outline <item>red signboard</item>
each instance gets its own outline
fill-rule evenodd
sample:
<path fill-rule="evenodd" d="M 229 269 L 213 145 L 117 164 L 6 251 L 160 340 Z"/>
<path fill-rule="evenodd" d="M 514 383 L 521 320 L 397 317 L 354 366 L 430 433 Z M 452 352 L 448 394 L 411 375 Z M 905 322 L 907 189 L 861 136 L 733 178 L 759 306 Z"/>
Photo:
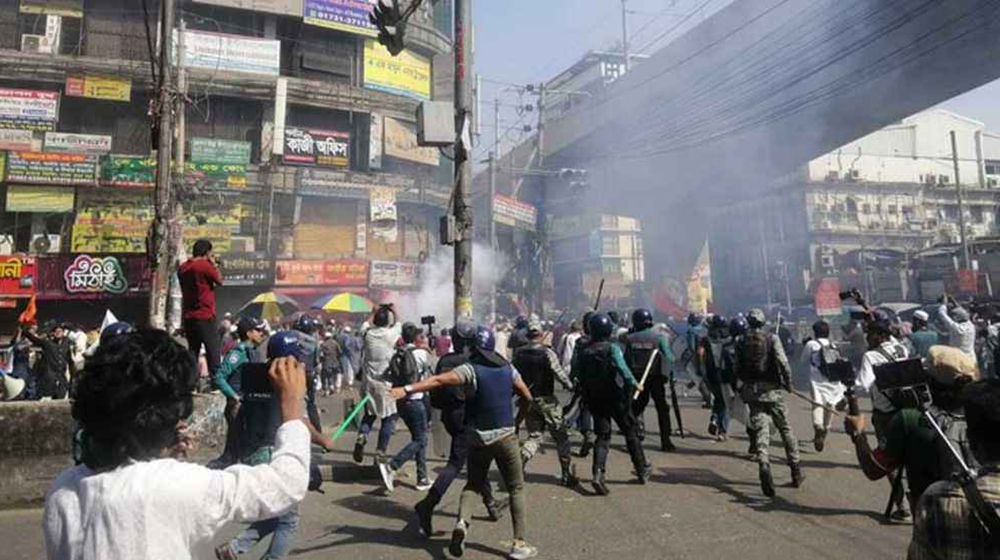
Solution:
<path fill-rule="evenodd" d="M 958 285 L 959 293 L 966 295 L 974 295 L 978 293 L 978 284 L 976 271 L 969 269 L 960 269 L 957 271 Z"/>
<path fill-rule="evenodd" d="M 29 297 L 34 294 L 37 281 L 37 265 L 34 257 L 15 255 L 0 256 L 0 296 L 13 297 Z"/>
<path fill-rule="evenodd" d="M 344 260 L 279 260 L 276 265 L 275 276 L 275 284 L 281 286 L 366 286 L 368 282 L 369 263 L 365 260 L 348 259 Z"/>
<path fill-rule="evenodd" d="M 839 278 L 823 278 L 818 283 L 814 299 L 815 311 L 818 316 L 832 316 L 841 314 L 841 301 L 839 297 L 840 289 Z"/>
<path fill-rule="evenodd" d="M 41 299 L 95 299 L 111 297 L 132 297 L 148 293 L 150 286 L 150 273 L 146 255 L 122 254 L 107 255 L 89 254 L 63 254 L 38 258 L 39 279 L 37 291 Z"/>

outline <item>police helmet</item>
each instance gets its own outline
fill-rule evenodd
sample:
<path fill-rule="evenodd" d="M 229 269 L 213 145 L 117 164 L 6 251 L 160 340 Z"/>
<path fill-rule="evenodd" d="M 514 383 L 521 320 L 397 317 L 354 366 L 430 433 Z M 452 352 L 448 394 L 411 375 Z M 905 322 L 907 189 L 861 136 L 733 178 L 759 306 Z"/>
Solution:
<path fill-rule="evenodd" d="M 721 315 L 715 314 L 717 315 L 712 315 L 708 322 L 708 327 L 710 331 L 720 332 L 725 330 L 728 326 L 725 317 Z"/>
<path fill-rule="evenodd" d="M 523 315 L 519 315 L 515 320 L 515 329 L 526 329 L 528 326 L 528 318 Z"/>
<path fill-rule="evenodd" d="M 582 328 L 585 335 L 590 335 L 590 319 L 593 317 L 594 313 L 593 311 L 588 311 L 583 315 L 582 322 Z"/>
<path fill-rule="evenodd" d="M 300 360 L 305 353 L 300 332 L 296 330 L 285 330 L 274 333 L 270 338 L 267 347 L 267 355 L 269 359 L 273 359 L 290 356 Z"/>
<path fill-rule="evenodd" d="M 476 331 L 474 342 L 475 348 L 482 350 L 495 351 L 496 343 L 495 333 L 487 327 L 483 326 L 479 326 Z"/>
<path fill-rule="evenodd" d="M 741 315 L 738 315 L 730 321 L 729 330 L 731 336 L 740 336 L 746 333 L 748 329 L 748 324 L 745 318 Z"/>
<path fill-rule="evenodd" d="M 236 328 L 237 333 L 241 338 L 245 338 L 248 333 L 253 330 L 264 331 L 265 329 L 265 322 L 259 318 L 247 316 L 243 316 L 237 321 Z"/>
<path fill-rule="evenodd" d="M 766 323 L 766 316 L 763 310 L 759 308 L 753 308 L 748 311 L 747 318 L 748 326 L 751 328 L 762 328 Z"/>
<path fill-rule="evenodd" d="M 631 316 L 632 325 L 635 330 L 643 330 L 653 326 L 653 317 L 651 312 L 647 309 L 643 308 L 635 309 Z"/>
<path fill-rule="evenodd" d="M 589 326 L 589 334 L 592 339 L 600 341 L 609 339 L 614 331 L 614 325 L 609 317 L 604 314 L 597 313 L 591 316 L 588 322 Z"/>
<path fill-rule="evenodd" d="M 116 322 L 109 325 L 102 330 L 100 334 L 100 344 L 104 344 L 115 337 L 136 332 L 136 330 L 129 322 Z"/>
<path fill-rule="evenodd" d="M 319 320 L 312 316 L 307 314 L 301 314 L 296 320 L 293 326 L 294 330 L 307 334 L 311 334 L 317 331 L 322 326 Z"/>
<path fill-rule="evenodd" d="M 459 320 L 451 330 L 452 342 L 455 351 L 462 352 L 467 348 L 474 343 L 477 331 L 477 326 L 471 322 L 463 320 Z"/>
<path fill-rule="evenodd" d="M 697 326 L 701 324 L 702 320 L 698 314 L 694 313 L 690 313 L 687 318 L 687 321 L 690 326 Z"/>

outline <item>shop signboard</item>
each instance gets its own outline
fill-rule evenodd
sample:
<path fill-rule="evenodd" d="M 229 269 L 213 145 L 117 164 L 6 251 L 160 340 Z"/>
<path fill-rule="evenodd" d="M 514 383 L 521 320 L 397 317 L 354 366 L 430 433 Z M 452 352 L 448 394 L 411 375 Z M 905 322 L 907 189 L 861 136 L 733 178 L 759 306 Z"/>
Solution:
<path fill-rule="evenodd" d="M 38 259 L 39 277 L 37 292 L 42 299 L 94 299 L 137 295 L 149 292 L 150 276 L 148 259 L 143 255 L 85 253 L 73 255 L 65 254 L 45 256 Z"/>
<path fill-rule="evenodd" d="M 437 166 L 440 161 L 440 154 L 438 149 L 429 147 L 419 147 L 415 125 L 403 122 L 390 117 L 384 117 L 384 155 L 426 165 Z"/>
<path fill-rule="evenodd" d="M 100 178 L 100 184 L 108 186 L 133 187 L 153 187 L 155 183 L 157 162 L 155 158 L 139 156 L 111 155 L 102 159 Z"/>
<path fill-rule="evenodd" d="M 199 69 L 215 72 L 235 72 L 255 74 L 278 77 L 280 69 L 280 41 L 235 35 L 188 30 L 184 34 L 184 64 L 187 69 Z M 177 30 L 174 30 L 174 41 L 177 46 Z"/>
<path fill-rule="evenodd" d="M 86 75 L 82 76 L 67 76 L 65 84 L 65 95 L 72 97 L 78 97 L 126 102 L 131 101 L 131 81 L 127 78 Z"/>
<path fill-rule="evenodd" d="M 246 165 L 207 163 L 186 163 L 185 180 L 188 185 L 203 189 L 245 189 L 247 185 L 247 174 Z"/>
<path fill-rule="evenodd" d="M 286 286 L 367 286 L 369 261 L 356 259 L 345 259 L 341 260 L 278 260 L 275 269 L 275 285 Z"/>
<path fill-rule="evenodd" d="M 24 185 L 8 185 L 6 201 L 6 212 L 28 212 L 61 213 L 73 212 L 76 190 L 70 187 L 56 186 Z"/>
<path fill-rule="evenodd" d="M 418 286 L 418 275 L 419 265 L 415 263 L 410 263 L 389 261 L 371 260 L 370 285 L 373 286 L 396 288 L 413 288 Z"/>
<path fill-rule="evenodd" d="M 59 92 L 21 89 L 0 88 L 0 129 L 14 129 L 48 131 L 55 130 L 55 125 L 58 120 L 60 96 Z"/>
<path fill-rule="evenodd" d="M 251 155 L 251 146 L 250 142 L 195 137 L 190 139 L 190 162 L 195 163 L 204 163 L 238 165 L 249 165 Z"/>
<path fill-rule="evenodd" d="M 51 152 L 95 154 L 108 154 L 112 148 L 112 137 L 108 135 L 100 135 L 54 132 L 46 132 L 44 138 L 44 152 Z"/>
<path fill-rule="evenodd" d="M 98 157 L 91 154 L 65 153 L 25 152 L 14 151 L 8 152 L 6 177 L 9 182 L 36 184 L 81 185 L 97 185 L 97 169 Z"/>
<path fill-rule="evenodd" d="M 302 0 L 196 0 L 197 3 L 246 10 L 256 12 L 263 12 L 273 14 L 283 15 L 302 18 L 303 12 Z"/>
<path fill-rule="evenodd" d="M 373 37 L 378 36 L 378 29 L 369 21 L 369 15 L 378 0 L 303 0 L 303 16 L 305 24 Z"/>
<path fill-rule="evenodd" d="M 344 132 L 286 127 L 284 134 L 285 144 L 283 154 L 283 161 L 287 164 L 335 167 L 347 167 L 349 162 L 350 133 Z"/>
<path fill-rule="evenodd" d="M 35 258 L 24 255 L 0 255 L 0 297 L 29 297 L 35 293 L 37 278 L 37 264 Z"/>
<path fill-rule="evenodd" d="M 431 64 L 430 59 L 407 50 L 402 51 L 399 55 L 394 56 L 376 40 L 368 38 L 365 42 L 364 59 L 364 87 L 421 100 L 429 100 L 431 96 Z"/>
<path fill-rule="evenodd" d="M 36 147 L 33 133 L 29 130 L 13 129 L 8 129 L 0 128 L 0 150 L 25 151 L 34 151 Z"/>
<path fill-rule="evenodd" d="M 842 304 L 839 296 L 840 290 L 840 283 L 838 278 L 834 277 L 828 277 L 820 280 L 817 286 L 814 301 L 814 308 L 818 316 L 836 316 L 842 314 Z"/>
<path fill-rule="evenodd" d="M 51 15 L 55 15 L 73 18 L 83 18 L 83 0 L 20 0 L 19 11 L 24 14 Z"/>
<path fill-rule="evenodd" d="M 147 191 L 138 191 L 118 189 L 81 189 L 77 197 L 77 209 L 71 237 L 71 253 L 144 253 L 146 249 L 146 237 L 153 218 L 153 209 L 151 197 Z"/>
<path fill-rule="evenodd" d="M 299 169 L 297 180 L 299 194 L 322 196 L 343 195 L 344 189 L 358 191 L 360 197 L 369 198 L 366 190 L 378 187 L 392 188 L 401 191 L 413 189 L 416 183 L 414 179 L 408 176 L 384 173 L 371 173 L 355 172 L 347 170 L 336 170 L 313 168 Z"/>
<path fill-rule="evenodd" d="M 82 293 L 100 294 L 104 293 L 116 295 L 124 293 L 129 286 L 121 263 L 116 256 L 96 257 L 86 254 L 82 254 L 75 257 L 74 261 L 64 270 L 63 276 L 65 283 L 65 290 L 70 294 Z"/>
<path fill-rule="evenodd" d="M 537 210 L 533 205 L 519 201 L 513 198 L 501 195 L 495 195 L 494 199 L 493 218 L 495 222 L 513 227 L 530 231 L 535 231 L 537 219 Z"/>
<path fill-rule="evenodd" d="M 219 266 L 226 286 L 252 286 L 267 287 L 274 285 L 275 275 L 275 261 L 270 258 L 251 253 L 241 254 L 227 253 L 219 261 Z"/>

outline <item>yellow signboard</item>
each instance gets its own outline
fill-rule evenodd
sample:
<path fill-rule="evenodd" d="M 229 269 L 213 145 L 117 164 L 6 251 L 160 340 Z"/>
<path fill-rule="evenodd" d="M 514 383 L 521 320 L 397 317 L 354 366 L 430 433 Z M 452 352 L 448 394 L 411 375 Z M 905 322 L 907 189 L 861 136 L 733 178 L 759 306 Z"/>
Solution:
<path fill-rule="evenodd" d="M 439 165 L 439 152 L 437 148 L 419 146 L 415 126 L 409 123 L 402 122 L 390 117 L 384 117 L 384 155 L 407 160 L 423 164 L 435 166 Z"/>
<path fill-rule="evenodd" d="M 71 242 L 71 252 L 93 252 L 142 253 L 146 251 L 146 238 L 153 216 L 152 200 L 148 193 L 119 189 L 81 189 L 80 198 L 72 231 Z"/>
<path fill-rule="evenodd" d="M 7 190 L 6 207 L 7 212 L 38 212 L 59 213 L 72 212 L 74 207 L 75 189 L 71 187 L 24 185 L 9 185 Z"/>
<path fill-rule="evenodd" d="M 67 96 L 92 98 L 126 102 L 130 101 L 131 91 L 131 81 L 127 79 L 86 75 L 87 76 L 67 76 L 65 86 L 65 92 Z"/>
<path fill-rule="evenodd" d="M 364 87 L 428 101 L 431 97 L 431 64 L 428 58 L 405 50 L 397 56 L 392 56 L 386 48 L 375 40 L 367 39 L 365 43 L 364 59 Z"/>

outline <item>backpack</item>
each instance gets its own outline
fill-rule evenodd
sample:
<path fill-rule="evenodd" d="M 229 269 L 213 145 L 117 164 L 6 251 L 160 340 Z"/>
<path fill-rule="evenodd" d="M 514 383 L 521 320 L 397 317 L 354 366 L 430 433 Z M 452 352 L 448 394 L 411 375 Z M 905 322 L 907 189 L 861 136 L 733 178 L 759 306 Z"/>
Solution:
<path fill-rule="evenodd" d="M 853 367 L 850 361 L 842 356 L 839 350 L 831 341 L 826 344 L 819 343 L 821 347 L 816 353 L 818 356 L 818 363 L 815 365 L 820 372 L 828 381 L 839 382 L 845 379 L 845 371 L 848 375 L 853 374 Z"/>
<path fill-rule="evenodd" d="M 417 361 L 411 348 L 398 348 L 391 358 L 385 376 L 385 380 L 391 383 L 393 387 L 402 387 L 420 380 L 421 368 Z"/>
<path fill-rule="evenodd" d="M 770 362 L 770 345 L 769 334 L 762 329 L 753 329 L 746 333 L 743 338 L 739 354 L 740 376 L 744 382 L 775 381 L 777 377 Z"/>

